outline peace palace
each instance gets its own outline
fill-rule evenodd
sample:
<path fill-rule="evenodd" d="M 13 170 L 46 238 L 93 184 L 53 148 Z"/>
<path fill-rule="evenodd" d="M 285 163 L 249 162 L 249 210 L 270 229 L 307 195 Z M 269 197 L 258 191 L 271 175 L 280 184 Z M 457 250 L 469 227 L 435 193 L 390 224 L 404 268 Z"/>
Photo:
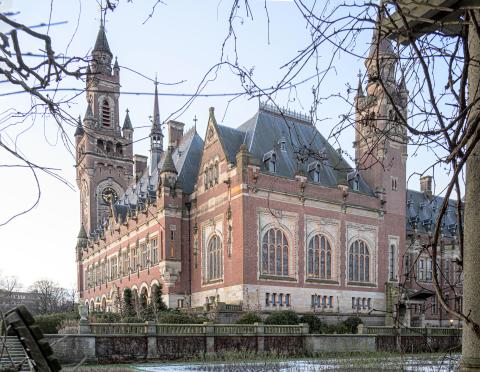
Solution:
<path fill-rule="evenodd" d="M 122 126 L 119 113 L 120 68 L 111 51 L 102 25 L 93 49 L 87 77 L 87 109 L 75 132 L 77 181 L 80 192 L 80 231 L 76 244 L 77 278 L 81 302 L 91 310 L 116 311 L 124 289 L 130 288 L 136 301 L 142 295 L 149 300 L 161 284 L 164 302 L 171 308 L 204 309 L 222 306 L 247 311 L 271 312 L 289 308 L 299 313 L 314 312 L 332 321 L 356 314 L 368 324 L 390 324 L 397 314 L 407 325 L 448 324 L 448 319 L 438 304 L 432 285 L 432 261 L 425 244 L 434 226 L 442 198 L 432 195 L 432 178 L 422 176 L 420 191 L 406 189 L 407 137 L 386 92 L 406 116 L 407 89 L 404 82 L 395 82 L 396 57 L 389 40 L 373 43 L 366 64 L 368 85 L 359 84 L 354 104 L 356 108 L 355 141 L 355 165 L 351 165 L 326 141 L 307 116 L 262 103 L 249 120 L 235 127 L 222 125 L 216 121 L 214 109 L 210 107 L 206 134 L 198 134 L 195 127 L 184 132 L 184 124 L 178 121 L 160 122 L 157 88 L 154 97 L 149 157 L 133 154 L 134 130 L 127 110 Z M 442 252 L 437 263 L 445 273 L 441 283 L 454 306 L 461 306 L 461 277 L 455 265 L 457 225 L 456 202 L 452 200 L 442 223 Z M 381 76 L 385 90 L 379 82 Z"/>

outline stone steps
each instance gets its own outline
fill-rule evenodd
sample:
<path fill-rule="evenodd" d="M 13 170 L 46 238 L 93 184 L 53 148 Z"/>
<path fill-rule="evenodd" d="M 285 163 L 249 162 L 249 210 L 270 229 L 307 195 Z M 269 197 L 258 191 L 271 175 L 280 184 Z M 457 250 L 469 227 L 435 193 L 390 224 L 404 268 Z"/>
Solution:
<path fill-rule="evenodd" d="M 19 371 L 31 371 L 30 367 L 27 360 L 25 360 L 27 357 L 22 345 L 17 337 L 7 337 L 5 347 L 3 343 L 5 339 L 3 338 L 0 339 L 0 369 L 7 367 L 12 366 L 12 363 L 17 366 L 23 362 L 22 367 Z"/>

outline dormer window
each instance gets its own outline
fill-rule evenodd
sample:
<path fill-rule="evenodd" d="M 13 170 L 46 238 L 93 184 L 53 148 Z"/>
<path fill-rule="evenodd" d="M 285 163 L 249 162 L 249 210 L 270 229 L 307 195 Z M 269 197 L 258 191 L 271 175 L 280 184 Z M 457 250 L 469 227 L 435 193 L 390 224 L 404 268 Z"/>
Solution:
<path fill-rule="evenodd" d="M 278 142 L 280 149 L 282 152 L 286 152 L 286 139 L 283 137 L 281 137 Z"/>
<path fill-rule="evenodd" d="M 111 123 L 111 110 L 109 102 L 107 99 L 104 99 L 102 105 L 101 112 L 102 110 L 102 125 L 105 127 L 110 127 Z"/>
<path fill-rule="evenodd" d="M 272 150 L 264 155 L 263 160 L 268 171 L 272 173 L 276 173 L 277 167 L 276 153 Z"/>
<path fill-rule="evenodd" d="M 355 177 L 353 181 L 353 185 L 352 186 L 354 191 L 359 191 L 359 181 L 358 177 L 359 176 Z"/>
<path fill-rule="evenodd" d="M 309 176 L 311 181 L 318 183 L 320 182 L 320 165 L 318 162 L 314 162 L 310 164 L 309 163 L 308 170 Z"/>

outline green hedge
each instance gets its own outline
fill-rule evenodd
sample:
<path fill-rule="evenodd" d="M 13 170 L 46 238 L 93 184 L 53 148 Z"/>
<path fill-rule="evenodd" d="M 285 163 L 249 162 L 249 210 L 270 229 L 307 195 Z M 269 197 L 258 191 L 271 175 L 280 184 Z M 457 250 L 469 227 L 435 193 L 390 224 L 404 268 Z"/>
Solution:
<path fill-rule="evenodd" d="M 174 324 L 201 324 L 204 322 L 208 321 L 208 319 L 203 317 L 196 317 L 188 314 L 173 310 L 174 311 L 165 311 L 158 314 L 157 323 Z"/>
<path fill-rule="evenodd" d="M 237 324 L 247 324 L 262 323 L 262 319 L 259 315 L 258 313 L 254 312 L 246 312 L 248 313 L 244 313 L 239 319 L 234 322 Z"/>
<path fill-rule="evenodd" d="M 55 313 L 43 315 L 38 315 L 34 317 L 35 321 L 35 324 L 39 326 L 41 330 L 44 334 L 58 334 L 58 328 L 63 321 L 68 319 L 73 320 L 79 320 L 80 318 L 78 312 L 64 312 L 62 313 Z"/>
<path fill-rule="evenodd" d="M 300 323 L 300 319 L 296 313 L 294 311 L 290 310 L 285 310 L 287 311 L 276 311 L 271 313 L 265 320 L 265 324 L 278 325 L 296 325 Z"/>

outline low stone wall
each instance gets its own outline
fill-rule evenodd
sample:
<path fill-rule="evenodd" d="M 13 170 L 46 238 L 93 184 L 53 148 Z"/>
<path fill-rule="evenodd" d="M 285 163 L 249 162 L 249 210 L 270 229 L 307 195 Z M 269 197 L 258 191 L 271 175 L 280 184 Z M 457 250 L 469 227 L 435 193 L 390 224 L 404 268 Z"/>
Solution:
<path fill-rule="evenodd" d="M 305 336 L 305 349 L 309 355 L 312 355 L 320 353 L 353 352 L 373 352 L 377 351 L 376 336 L 374 335 L 355 335 L 341 334 L 337 335 L 323 334 L 321 335 L 313 335 Z"/>
<path fill-rule="evenodd" d="M 105 363 L 132 361 L 161 360 L 172 360 L 191 357 L 203 357 L 206 353 L 223 352 L 272 352 L 284 355 L 313 355 L 321 353 L 364 352 L 387 351 L 397 351 L 399 341 L 403 351 L 412 352 L 450 350 L 453 346 L 458 346 L 461 340 L 458 336 L 403 336 L 399 338 L 395 336 L 375 335 L 295 335 L 291 336 L 279 335 L 220 335 L 216 336 L 202 335 L 89 335 L 49 335 L 45 336 L 52 346 L 56 356 L 62 364 L 73 364 L 81 361 Z"/>
<path fill-rule="evenodd" d="M 449 350 L 454 351 L 461 351 L 461 336 L 415 336 L 409 335 L 398 337 L 400 336 L 382 335 L 376 335 L 376 350 L 390 352 L 400 351 L 408 353 L 415 352 L 437 352 Z"/>

